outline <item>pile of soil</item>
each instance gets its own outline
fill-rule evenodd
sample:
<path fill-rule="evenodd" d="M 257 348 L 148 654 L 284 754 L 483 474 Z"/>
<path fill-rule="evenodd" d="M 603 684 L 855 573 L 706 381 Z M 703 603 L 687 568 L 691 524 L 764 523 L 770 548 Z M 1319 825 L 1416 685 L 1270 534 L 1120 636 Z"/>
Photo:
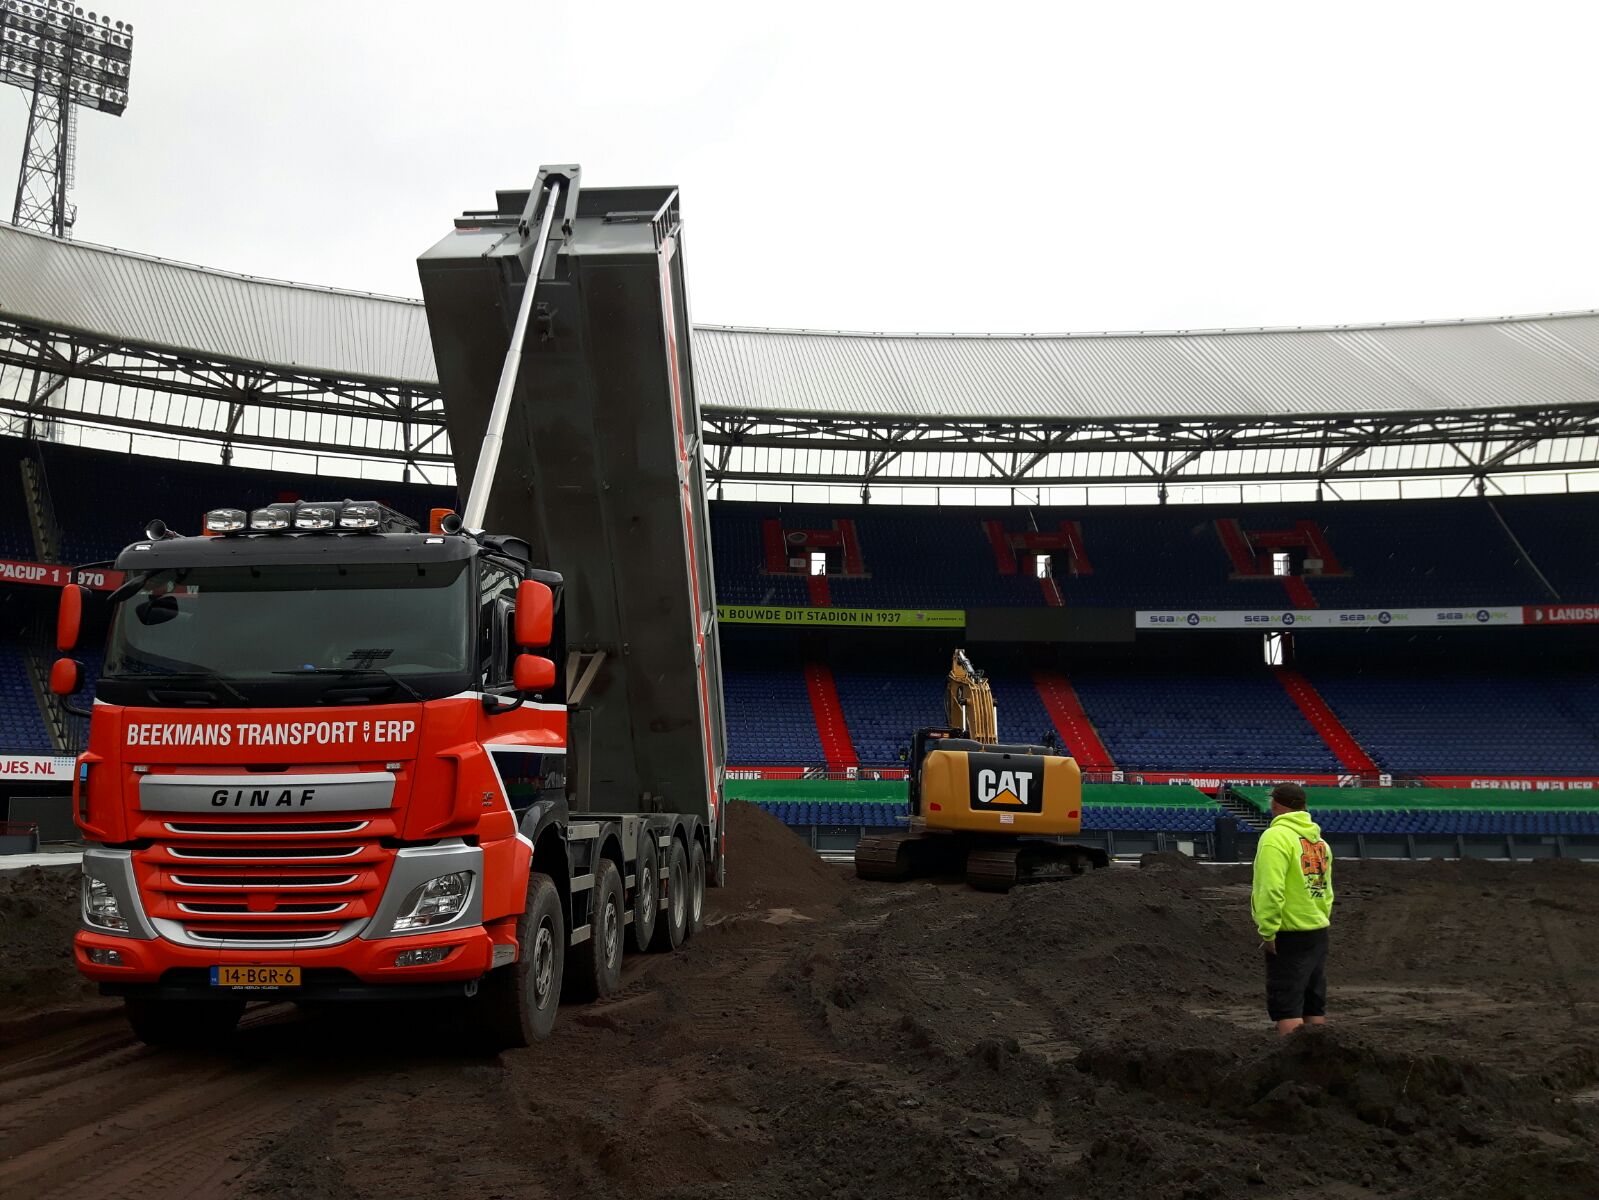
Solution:
<path fill-rule="evenodd" d="M 1189 855 L 1171 851 L 1147 852 L 1139 857 L 1139 867 L 1145 869 L 1164 869 L 1197 870 L 1200 866 L 1198 860 Z"/>
<path fill-rule="evenodd" d="M 824 863 L 798 835 L 771 814 L 748 802 L 732 800 L 726 809 L 729 862 L 727 885 L 708 894 L 713 908 L 729 914 L 747 914 L 760 910 L 787 909 L 803 913 L 836 906 L 846 892 L 847 877 L 841 868 Z"/>
<path fill-rule="evenodd" d="M 925 1077 L 973 1135 L 1032 1152 L 976 1157 L 955 1138 L 944 1159 L 976 1167 L 989 1188 L 1015 1195 L 1232 1197 L 1337 1193 L 1348 1196 L 1571 1198 L 1599 1196 L 1598 1107 L 1591 1100 L 1599 1072 L 1599 1035 L 1591 1026 L 1599 1000 L 1599 932 L 1587 918 L 1599 907 L 1599 869 L 1576 864 L 1376 863 L 1341 865 L 1330 975 L 1333 1026 L 1278 1042 L 1263 1012 L 1261 959 L 1248 914 L 1248 868 L 1186 868 L 1161 862 L 1158 870 L 1115 870 L 980 900 L 952 889 L 906 889 L 890 903 L 861 908 L 850 936 L 797 964 L 793 986 L 835 1039 L 861 1057 L 888 1055 L 906 1075 Z"/>
<path fill-rule="evenodd" d="M 79 926 L 79 870 L 75 867 L 30 868 L 0 874 L 0 1019 L 8 1019 L 39 1010 L 61 1006 L 96 995 L 94 988 L 79 977 L 72 955 L 72 939 Z"/>

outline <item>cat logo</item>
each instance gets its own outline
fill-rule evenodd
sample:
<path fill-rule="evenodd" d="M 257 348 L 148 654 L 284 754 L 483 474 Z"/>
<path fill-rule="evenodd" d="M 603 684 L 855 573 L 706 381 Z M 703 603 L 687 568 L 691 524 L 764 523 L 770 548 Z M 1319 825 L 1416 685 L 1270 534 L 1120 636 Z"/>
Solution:
<path fill-rule="evenodd" d="M 1021 808 L 1028 808 L 1028 793 L 1033 782 L 1032 773 L 1021 771 L 984 769 L 977 772 L 977 795 L 980 802 L 986 805 L 1006 806 Z"/>
<path fill-rule="evenodd" d="M 973 811 L 1011 813 L 1021 812 L 1035 814 L 1043 812 L 1044 774 L 1042 760 L 1019 755 L 977 752 L 967 754 L 970 806 Z"/>

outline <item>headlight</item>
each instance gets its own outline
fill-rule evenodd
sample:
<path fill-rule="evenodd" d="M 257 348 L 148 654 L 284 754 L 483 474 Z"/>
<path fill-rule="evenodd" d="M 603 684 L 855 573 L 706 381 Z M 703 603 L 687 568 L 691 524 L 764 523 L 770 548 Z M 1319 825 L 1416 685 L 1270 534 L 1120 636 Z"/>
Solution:
<path fill-rule="evenodd" d="M 128 920 L 121 913 L 116 897 L 106 883 L 92 876 L 84 875 L 81 882 L 81 903 L 83 920 L 87 926 L 115 932 L 127 932 L 129 928 Z"/>
<path fill-rule="evenodd" d="M 422 929 L 442 924 L 459 915 L 464 908 L 470 895 L 473 872 L 458 872 L 437 877 L 413 889 L 405 899 L 393 926 L 395 932 Z"/>

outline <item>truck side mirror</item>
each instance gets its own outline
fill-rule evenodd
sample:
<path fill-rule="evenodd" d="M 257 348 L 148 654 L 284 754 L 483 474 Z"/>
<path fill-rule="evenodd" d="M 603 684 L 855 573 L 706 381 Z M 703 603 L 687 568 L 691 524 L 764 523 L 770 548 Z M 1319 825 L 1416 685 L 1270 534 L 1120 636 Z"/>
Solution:
<path fill-rule="evenodd" d="M 554 686 L 556 679 L 556 671 L 554 662 L 547 657 L 526 653 L 516 655 L 513 666 L 513 682 L 517 692 L 534 693 L 546 691 Z"/>
<path fill-rule="evenodd" d="M 551 587 L 537 580 L 523 580 L 518 584 L 514 634 L 517 645 L 525 649 L 539 649 L 549 645 L 553 636 L 554 599 Z"/>
<path fill-rule="evenodd" d="M 50 691 L 57 696 L 71 696 L 81 689 L 83 679 L 83 669 L 81 663 L 66 657 L 60 657 L 52 665 L 49 682 Z"/>
<path fill-rule="evenodd" d="M 56 639 L 56 647 L 59 652 L 66 653 L 76 648 L 81 637 L 84 607 L 89 591 L 81 585 L 69 584 L 63 588 L 59 603 Z"/>

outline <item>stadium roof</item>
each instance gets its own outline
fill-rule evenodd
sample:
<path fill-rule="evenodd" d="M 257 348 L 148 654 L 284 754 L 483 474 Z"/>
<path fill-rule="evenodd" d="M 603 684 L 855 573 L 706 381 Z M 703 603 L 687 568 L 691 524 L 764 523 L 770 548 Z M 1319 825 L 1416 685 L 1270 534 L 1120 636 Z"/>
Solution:
<path fill-rule="evenodd" d="M 848 333 L 698 326 L 695 345 L 700 404 L 711 412 L 1047 422 L 1236 419 L 1557 408 L 1599 405 L 1599 311 L 1497 319 L 1337 327 L 1084 334 L 990 335 Z M 437 387 L 424 311 L 418 301 L 249 277 L 80 242 L 62 241 L 0 223 L 0 314 L 14 322 L 193 356 L 354 380 L 386 381 L 430 390 Z"/>

